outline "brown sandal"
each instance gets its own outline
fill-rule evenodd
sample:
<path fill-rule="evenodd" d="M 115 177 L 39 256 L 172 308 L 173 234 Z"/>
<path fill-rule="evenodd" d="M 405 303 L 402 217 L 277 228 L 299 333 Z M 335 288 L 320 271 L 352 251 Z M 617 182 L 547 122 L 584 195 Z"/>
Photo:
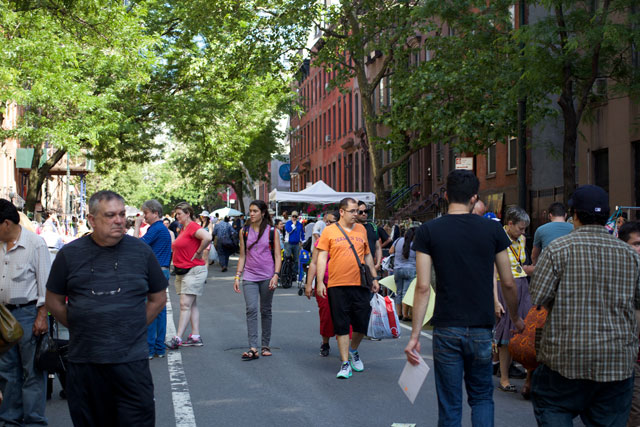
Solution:
<path fill-rule="evenodd" d="M 244 361 L 248 361 L 257 359 L 260 357 L 256 351 L 252 349 L 251 349 L 244 353 L 243 352 L 241 359 Z"/>
<path fill-rule="evenodd" d="M 261 355 L 265 357 L 272 356 L 272 352 L 271 352 L 269 347 L 262 347 L 261 351 Z"/>

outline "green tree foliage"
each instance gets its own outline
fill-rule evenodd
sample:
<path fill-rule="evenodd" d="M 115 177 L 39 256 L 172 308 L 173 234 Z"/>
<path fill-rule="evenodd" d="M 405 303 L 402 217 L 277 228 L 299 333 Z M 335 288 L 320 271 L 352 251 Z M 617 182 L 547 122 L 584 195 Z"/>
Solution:
<path fill-rule="evenodd" d="M 145 96 L 137 89 L 148 81 L 155 57 L 150 51 L 156 39 L 145 34 L 143 21 L 145 9 L 136 7 L 127 8 L 120 2 L 97 2 L 89 0 L 78 0 L 71 2 L 58 2 L 53 0 L 27 1 L 0 0 L 0 103 L 13 102 L 24 107 L 25 111 L 16 129 L 2 132 L 0 138 L 17 137 L 23 146 L 36 147 L 30 174 L 26 208 L 32 211 L 40 197 L 42 184 L 48 172 L 67 152 L 75 156 L 82 150 L 92 150 L 97 159 L 117 159 L 138 160 L 146 158 L 152 145 L 151 128 L 143 125 Z M 46 141 L 50 150 L 46 162 L 40 167 L 41 148 Z"/>
<path fill-rule="evenodd" d="M 213 2 L 205 0 L 177 1 L 153 1 L 149 3 L 149 27 L 163 36 L 156 54 L 162 58 L 162 66 L 156 69 L 148 89 L 155 97 L 154 102 L 157 119 L 165 124 L 172 139 L 180 144 L 175 165 L 208 195 L 225 186 L 232 186 L 241 200 L 250 180 L 265 179 L 268 161 L 281 149 L 275 140 L 279 135 L 274 122 L 279 116 L 289 96 L 288 66 L 295 62 L 296 52 L 306 38 L 310 12 L 316 7 L 312 2 L 296 0 L 239 1 L 231 0 Z"/>
<path fill-rule="evenodd" d="M 560 0 L 538 0 L 527 2 L 530 8 L 536 8 L 542 17 L 521 28 L 516 34 L 517 40 L 523 44 L 524 50 L 519 67 L 524 72 L 518 84 L 519 94 L 528 96 L 529 104 L 549 106 L 550 99 L 559 106 L 563 122 L 563 164 L 564 198 L 566 202 L 576 186 L 576 155 L 580 124 L 587 122 L 593 112 L 611 97 L 628 95 L 640 102 L 640 81 L 638 51 L 640 44 L 640 17 L 637 0 L 602 0 L 596 1 Z M 542 114 L 530 116 L 529 122 L 544 120 L 555 114 L 554 108 L 547 108 Z"/>
<path fill-rule="evenodd" d="M 508 2 L 499 0 L 490 2 L 469 0 L 436 1 L 359 0 L 342 2 L 326 11 L 323 41 L 316 55 L 316 61 L 338 72 L 333 84 L 340 86 L 350 78 L 356 78 L 359 89 L 378 212 L 385 216 L 386 201 L 383 178 L 384 174 L 406 163 L 412 154 L 431 143 L 441 142 L 454 144 L 462 151 L 476 152 L 512 133 L 515 128 L 516 109 L 509 96 L 517 75 L 510 66 L 509 56 L 514 53 L 509 40 L 510 27 Z M 392 162 L 382 165 L 382 148 L 396 150 Z M 391 89 L 387 94 L 380 90 L 381 82 Z M 430 54 L 430 61 L 425 61 L 425 50 Z M 374 64 L 369 64 L 371 58 L 378 58 Z M 382 134 L 380 123 L 387 126 Z M 381 106 L 380 91 L 385 100 Z"/>
<path fill-rule="evenodd" d="M 117 192 L 124 197 L 127 205 L 139 208 L 145 200 L 156 199 L 163 205 L 165 213 L 169 214 L 172 208 L 182 200 L 192 204 L 197 211 L 203 201 L 207 202 L 207 195 L 203 194 L 200 186 L 189 178 L 182 175 L 174 166 L 170 160 L 172 155 L 168 154 L 167 161 L 152 162 L 141 165 L 124 162 L 120 162 L 112 169 L 87 176 L 87 193 L 92 194 L 98 190 L 107 189 Z"/>

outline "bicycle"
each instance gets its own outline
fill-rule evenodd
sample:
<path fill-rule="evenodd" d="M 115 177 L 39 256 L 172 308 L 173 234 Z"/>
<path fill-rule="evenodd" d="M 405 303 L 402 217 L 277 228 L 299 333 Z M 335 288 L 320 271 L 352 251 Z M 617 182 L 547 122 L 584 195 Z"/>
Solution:
<path fill-rule="evenodd" d="M 279 281 L 282 288 L 287 289 L 292 287 L 293 282 L 295 279 L 294 266 L 294 262 L 292 254 L 286 254 L 286 252 L 283 256 L 283 260 L 280 273 Z"/>

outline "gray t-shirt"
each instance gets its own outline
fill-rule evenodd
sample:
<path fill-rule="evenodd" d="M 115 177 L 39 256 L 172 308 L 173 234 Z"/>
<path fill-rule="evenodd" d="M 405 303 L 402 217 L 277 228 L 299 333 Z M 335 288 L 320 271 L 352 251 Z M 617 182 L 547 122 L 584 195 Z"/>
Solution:
<path fill-rule="evenodd" d="M 404 258 L 403 254 L 403 250 L 405 239 L 403 236 L 394 242 L 394 255 L 395 253 L 394 262 L 394 269 L 403 268 L 416 268 L 416 252 L 411 248 L 409 252 L 409 258 Z"/>
<path fill-rule="evenodd" d="M 545 248 L 554 240 L 570 233 L 574 230 L 573 224 L 565 222 L 550 222 L 543 225 L 538 228 L 535 233 L 533 246 L 541 248 L 541 250 Z"/>
<path fill-rule="evenodd" d="M 70 335 L 69 361 L 76 363 L 89 363 L 102 364 L 123 363 L 145 359 L 148 354 L 147 342 L 146 305 L 147 294 L 164 290 L 169 285 L 150 247 L 141 240 L 125 235 L 119 243 L 111 247 L 98 246 L 90 236 L 85 236 L 66 245 L 59 251 L 53 264 L 47 285 L 47 290 L 68 297 L 67 315 Z"/>

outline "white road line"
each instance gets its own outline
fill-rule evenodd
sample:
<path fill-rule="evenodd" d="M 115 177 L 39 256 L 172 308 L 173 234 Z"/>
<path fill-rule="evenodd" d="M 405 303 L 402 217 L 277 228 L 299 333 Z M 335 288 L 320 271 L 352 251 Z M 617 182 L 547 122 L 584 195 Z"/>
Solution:
<path fill-rule="evenodd" d="M 168 350 L 167 355 L 168 368 L 171 386 L 176 427 L 196 427 L 196 424 L 187 381 L 183 366 L 181 354 L 179 350 Z M 167 295 L 167 302 L 166 306 L 167 312 L 167 332 L 166 336 L 170 339 L 176 335 L 176 329 L 173 319 L 171 302 Z"/>
<path fill-rule="evenodd" d="M 432 335 L 425 332 L 421 332 L 420 334 L 425 337 L 431 340 L 433 339 Z M 412 327 L 408 326 L 404 324 L 400 323 L 400 325 L 401 327 L 410 331 L 412 330 Z"/>

